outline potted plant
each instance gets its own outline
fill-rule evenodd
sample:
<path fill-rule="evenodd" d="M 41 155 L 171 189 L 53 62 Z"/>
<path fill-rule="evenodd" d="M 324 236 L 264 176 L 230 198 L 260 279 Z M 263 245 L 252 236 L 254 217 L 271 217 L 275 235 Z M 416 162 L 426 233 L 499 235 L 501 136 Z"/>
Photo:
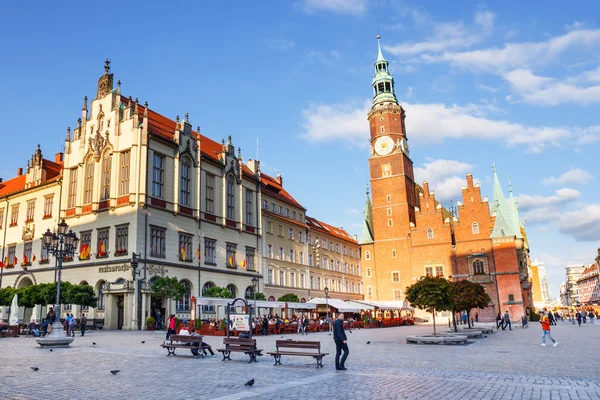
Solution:
<path fill-rule="evenodd" d="M 156 326 L 156 321 L 154 317 L 150 316 L 151 317 L 148 317 L 146 322 L 147 324 L 147 330 L 151 330 L 151 331 L 155 330 Z"/>

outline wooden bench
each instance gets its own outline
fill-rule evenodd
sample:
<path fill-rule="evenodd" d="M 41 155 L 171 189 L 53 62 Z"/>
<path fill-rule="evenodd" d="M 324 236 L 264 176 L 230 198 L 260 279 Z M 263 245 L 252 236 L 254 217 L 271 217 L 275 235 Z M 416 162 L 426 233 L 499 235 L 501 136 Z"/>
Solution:
<path fill-rule="evenodd" d="M 269 352 L 266 354 L 272 355 L 275 360 L 275 365 L 281 365 L 280 359 L 282 355 L 299 356 L 309 356 L 314 358 L 317 362 L 317 367 L 315 368 L 323 367 L 322 360 L 323 357 L 330 353 L 322 353 L 320 350 L 320 341 L 306 341 L 284 340 L 276 340 L 276 352 Z M 304 351 L 280 351 L 280 348 L 312 350 L 317 350 L 312 352 Z"/>
<path fill-rule="evenodd" d="M 262 349 L 256 349 L 256 339 L 235 337 L 226 337 L 222 340 L 226 348 L 216 349 L 224 355 L 222 361 L 225 361 L 226 359 L 231 360 L 230 357 L 231 352 L 242 352 L 246 354 L 250 357 L 249 363 L 253 362 L 251 361 L 257 362 L 256 356 L 262 356 Z"/>
<path fill-rule="evenodd" d="M 175 349 L 179 348 L 183 348 L 191 350 L 196 350 L 197 352 L 196 356 L 204 358 L 205 357 L 204 352 L 205 349 L 209 349 L 211 346 L 206 345 L 202 347 L 202 336 L 180 335 L 171 335 L 169 341 L 162 344 L 161 343 L 161 347 L 166 348 L 168 352 L 167 356 L 175 355 Z"/>

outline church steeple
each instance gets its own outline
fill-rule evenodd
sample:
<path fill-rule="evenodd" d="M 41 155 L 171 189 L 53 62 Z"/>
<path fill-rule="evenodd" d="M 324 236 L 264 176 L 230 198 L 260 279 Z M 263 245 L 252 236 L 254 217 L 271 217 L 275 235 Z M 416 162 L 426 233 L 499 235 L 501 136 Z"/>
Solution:
<path fill-rule="evenodd" d="M 495 238 L 513 236 L 518 238 L 522 236 L 520 230 L 516 221 L 514 205 L 512 195 L 512 187 L 510 187 L 511 198 L 509 202 L 505 197 L 499 180 L 497 174 L 495 165 L 493 165 L 494 181 L 494 189 L 492 209 L 492 213 L 495 213 L 495 223 L 490 237 Z"/>
<path fill-rule="evenodd" d="M 392 102 L 398 104 L 395 94 L 394 87 L 394 78 L 389 72 L 389 63 L 383 56 L 380 43 L 380 35 L 377 36 L 378 44 L 378 57 L 374 65 L 375 71 L 372 81 L 373 93 L 374 97 L 373 101 L 373 105 L 384 102 Z"/>
<path fill-rule="evenodd" d="M 362 245 L 366 244 L 370 244 L 374 243 L 373 230 L 372 205 L 370 200 L 368 188 L 367 188 L 365 209 L 364 213 L 364 217 L 361 236 L 359 242 Z"/>

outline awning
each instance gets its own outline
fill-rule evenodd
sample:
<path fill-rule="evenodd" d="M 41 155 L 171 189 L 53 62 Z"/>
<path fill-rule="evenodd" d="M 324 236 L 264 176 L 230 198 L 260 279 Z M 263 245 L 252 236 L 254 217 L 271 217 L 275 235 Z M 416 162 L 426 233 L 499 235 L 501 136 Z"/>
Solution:
<path fill-rule="evenodd" d="M 362 304 L 372 307 L 370 309 L 376 308 L 382 310 L 403 310 L 414 311 L 414 308 L 410 307 L 406 301 L 362 301 L 358 300 L 360 301 L 355 301 L 355 303 Z"/>
<path fill-rule="evenodd" d="M 307 310 L 316 308 L 314 304 L 307 303 L 293 302 L 270 301 L 260 300 L 256 300 L 256 307 L 259 308 L 298 309 L 305 309 Z M 201 297 L 196 297 L 196 305 L 206 305 L 227 306 L 228 303 L 232 303 L 234 299 L 219 298 Z M 240 306 L 244 306 L 244 303 L 240 301 L 236 302 L 236 307 Z M 254 300 L 247 300 L 250 305 L 254 305 Z"/>
<path fill-rule="evenodd" d="M 361 308 L 348 303 L 340 299 L 330 298 L 328 299 L 324 298 L 316 297 L 307 302 L 318 305 L 325 305 L 329 304 L 329 306 L 335 308 L 341 312 L 360 312 Z"/>

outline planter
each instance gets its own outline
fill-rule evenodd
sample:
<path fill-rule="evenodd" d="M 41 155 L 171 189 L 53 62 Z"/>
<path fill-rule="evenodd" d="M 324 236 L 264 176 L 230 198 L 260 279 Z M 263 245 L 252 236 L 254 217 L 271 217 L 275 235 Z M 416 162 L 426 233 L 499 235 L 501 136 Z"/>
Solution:
<path fill-rule="evenodd" d="M 148 324 L 147 326 L 147 330 L 152 331 L 154 331 L 156 328 L 155 324 Z"/>

